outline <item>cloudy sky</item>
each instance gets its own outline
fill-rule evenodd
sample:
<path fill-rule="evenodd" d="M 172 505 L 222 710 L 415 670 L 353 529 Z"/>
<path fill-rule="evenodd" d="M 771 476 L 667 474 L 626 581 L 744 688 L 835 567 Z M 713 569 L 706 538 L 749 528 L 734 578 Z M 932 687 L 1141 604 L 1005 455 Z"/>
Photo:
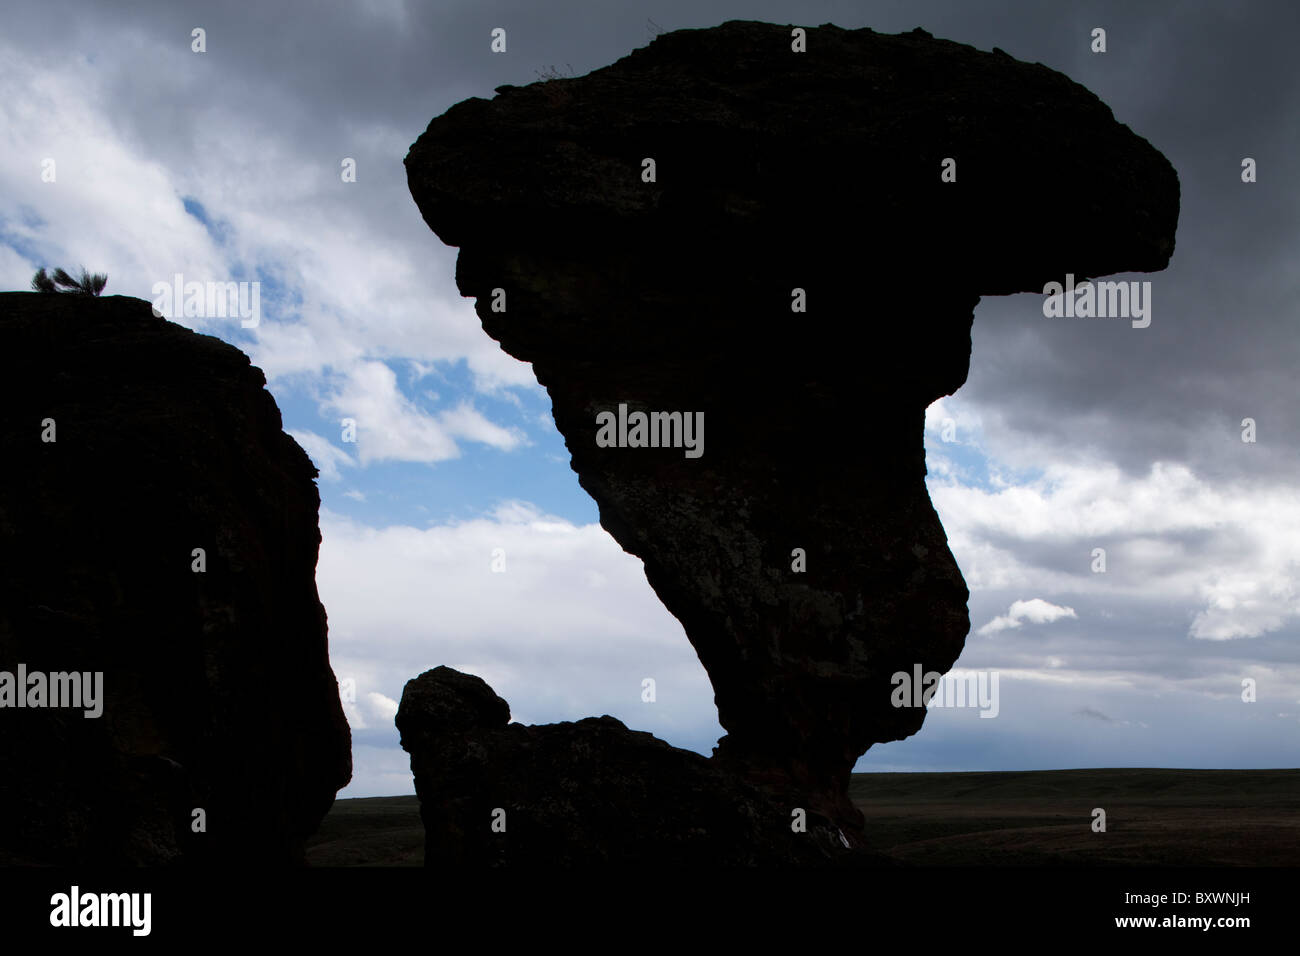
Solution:
<path fill-rule="evenodd" d="M 510 702 L 515 719 L 536 724 L 605 713 L 705 754 L 719 735 L 710 686 L 678 622 L 658 603 L 640 568 L 598 525 L 595 504 L 581 491 L 531 368 L 502 353 L 453 286 L 455 254 L 425 227 L 407 191 L 402 157 L 433 116 L 501 84 L 525 85 L 550 68 L 582 75 L 646 44 L 656 30 L 711 26 L 732 18 L 932 34 L 1052 66 L 1089 88 L 1169 158 L 1181 177 L 1183 203 L 1173 263 L 1152 281 L 1152 322 L 1044 318 L 1041 295 L 987 298 L 977 307 L 969 384 L 927 413 L 929 489 L 971 590 L 972 632 L 957 668 L 999 673 L 999 716 L 981 720 L 976 709 L 933 710 L 919 736 L 870 750 L 858 770 L 983 770 L 1129 766 L 1276 767 L 1300 765 L 1300 396 L 1298 135 L 1300 8 L 1294 4 L 1090 3 L 1073 10 L 1037 3 L 660 0 L 638 3 L 467 0 L 223 3 L 8 0 L 0 57 L 0 288 L 25 289 L 36 266 L 83 265 L 110 274 L 107 292 L 151 299 L 156 281 L 260 281 L 262 322 L 175 317 L 242 348 L 265 373 L 289 429 L 320 467 L 322 546 L 318 575 L 337 676 L 353 681 L 354 780 L 343 797 L 413 792 L 392 720 L 405 680 L 441 663 L 482 675 Z M 1043 228 L 1069 229 L 1077 210 L 1044 209 Z M 489 51 L 492 28 L 507 29 L 507 53 Z M 1093 27 L 1107 30 L 1107 52 L 1090 51 Z M 641 701 L 642 678 L 657 680 L 656 702 Z M 1242 183 L 1244 157 L 1256 160 L 1258 182 Z M 491 571 L 494 548 L 505 549 L 506 571 Z M 345 441 L 341 419 L 356 419 L 356 442 Z M 205 30 L 206 52 L 192 50 L 194 28 Z M 1255 681 L 1257 701 L 1241 700 L 1246 678 Z M 344 160 L 355 160 L 356 182 L 343 182 Z"/>

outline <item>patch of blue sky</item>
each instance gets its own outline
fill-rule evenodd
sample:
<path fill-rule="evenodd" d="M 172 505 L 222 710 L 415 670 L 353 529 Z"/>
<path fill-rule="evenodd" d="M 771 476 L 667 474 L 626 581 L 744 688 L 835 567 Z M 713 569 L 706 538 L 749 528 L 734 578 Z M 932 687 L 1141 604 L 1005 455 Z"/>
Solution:
<path fill-rule="evenodd" d="M 300 318 L 303 305 L 302 294 L 295 288 L 287 285 L 272 272 L 262 267 L 249 268 L 244 262 L 230 261 L 228 276 L 213 277 L 214 281 L 257 282 L 259 323 L 268 322 L 292 323 Z M 257 330 L 244 328 L 240 320 L 233 320 L 217 329 L 208 330 L 246 352 L 251 352 Z"/>
<path fill-rule="evenodd" d="M 195 197 L 181 197 L 185 212 L 201 223 L 218 246 L 225 246 L 229 240 L 232 230 L 229 223 L 217 220 L 211 217 L 204 206 Z"/>
<path fill-rule="evenodd" d="M 598 521 L 596 505 L 578 484 L 577 477 L 569 467 L 567 452 L 561 458 L 555 452 L 564 448 L 558 432 L 538 444 L 507 451 L 473 443 L 461 443 L 461 457 L 434 462 L 377 461 L 364 466 L 341 466 L 339 481 L 318 480 L 324 507 L 372 527 L 407 525 L 418 527 L 459 522 L 487 516 L 503 503 L 514 500 L 527 500 L 543 512 L 580 525 Z M 537 443 L 537 429 L 531 437 Z"/>
<path fill-rule="evenodd" d="M 18 215 L 14 218 L 0 217 L 0 242 L 12 249 L 26 260 L 39 263 L 47 257 L 50 246 L 37 237 L 46 223 L 34 210 L 26 206 L 19 206 L 17 211 Z"/>
<path fill-rule="evenodd" d="M 985 446 L 982 430 L 976 425 L 967 424 L 964 428 L 954 429 L 949 433 L 949 440 L 944 440 L 944 422 L 930 418 L 924 431 L 927 471 L 927 484 L 951 482 L 993 493 L 1010 486 L 1031 484 L 1042 479 L 1045 472 L 1041 469 L 1015 469 L 990 455 Z M 951 398 L 945 400 L 950 410 L 961 409 L 960 404 Z M 972 416 L 961 416 L 965 422 L 979 419 Z"/>
<path fill-rule="evenodd" d="M 290 388 L 278 381 L 272 388 L 288 431 L 310 431 L 324 438 L 353 461 L 338 464 L 339 479 L 318 478 L 323 507 L 373 527 L 401 524 L 424 527 L 430 524 L 469 520 L 487 515 L 504 502 L 522 499 L 544 512 L 580 525 L 598 521 L 597 506 L 579 485 L 562 438 L 551 419 L 548 397 L 534 389 L 506 389 L 493 393 L 475 392 L 472 373 L 464 360 L 420 365 L 405 360 L 385 362 L 394 371 L 400 392 L 431 418 L 467 402 L 493 424 L 522 434 L 525 440 L 509 450 L 457 436 L 458 457 L 434 462 L 389 460 L 372 460 L 362 465 L 359 443 L 342 441 L 344 411 L 324 407 L 303 378 Z"/>

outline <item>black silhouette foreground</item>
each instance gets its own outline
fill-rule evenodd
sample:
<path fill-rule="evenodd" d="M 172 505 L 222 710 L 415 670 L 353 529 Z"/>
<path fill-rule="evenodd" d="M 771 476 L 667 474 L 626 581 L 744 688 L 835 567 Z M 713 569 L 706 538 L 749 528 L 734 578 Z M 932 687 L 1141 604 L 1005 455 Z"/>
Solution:
<path fill-rule="evenodd" d="M 804 807 L 786 806 L 698 754 L 675 748 L 647 733 L 633 731 L 611 716 L 536 726 L 510 723 L 509 706 L 482 679 L 440 666 L 406 683 L 396 721 L 404 748 L 409 751 L 425 829 L 425 861 L 446 869 L 483 866 L 653 865 L 666 862 L 740 866 L 888 862 L 852 850 L 834 823 Z"/>
<path fill-rule="evenodd" d="M 876 852 L 907 867 L 985 866 L 1137 866 L 1300 867 L 1300 828 L 1296 824 L 1300 795 L 1300 770 L 1215 770 L 1126 768 L 1059 771 L 853 774 L 849 795 L 867 820 L 867 829 Z M 426 835 L 418 796 L 339 799 L 307 846 L 309 866 L 423 866 Z M 1103 801 L 1113 810 L 1106 835 L 1093 832 L 1090 808 Z M 1002 893 L 1001 881 L 988 883 Z"/>
<path fill-rule="evenodd" d="M 149 303 L 135 298 L 3 293 L 0 298 L 0 437 L 6 464 L 0 471 L 0 673 L 27 676 L 23 708 L 0 696 L 0 865 L 292 863 L 351 775 L 350 736 L 327 655 L 326 619 L 315 586 L 319 500 L 312 461 L 285 432 L 261 372 L 234 346 L 155 317 Z M 36 691 L 49 674 L 103 675 L 97 717 L 82 707 L 53 706 L 52 685 Z"/>
<path fill-rule="evenodd" d="M 1041 291 L 1047 282 L 1165 268 L 1172 253 L 1179 206 L 1179 180 L 1167 160 L 1087 90 L 1052 69 L 914 32 L 895 36 L 828 26 L 807 29 L 805 53 L 792 52 L 792 26 L 730 21 L 716 28 L 670 32 L 605 69 L 466 100 L 432 121 L 405 158 L 410 190 L 426 222 L 445 243 L 460 247 L 455 276 L 490 336 L 536 369 L 581 483 L 599 504 L 602 525 L 645 564 L 647 580 L 685 629 L 711 679 L 724 729 L 713 762 L 768 791 L 781 806 L 803 806 L 832 822 L 856 848 L 869 845 L 848 791 L 851 768 L 871 744 L 906 738 L 921 728 L 924 708 L 893 706 L 894 674 L 950 670 L 969 631 L 968 593 L 924 486 L 923 410 L 965 383 L 973 310 L 982 295 Z M 676 447 L 612 447 L 597 441 L 602 412 L 703 414 L 702 455 Z M 582 787 L 583 765 L 573 764 L 571 786 Z"/>

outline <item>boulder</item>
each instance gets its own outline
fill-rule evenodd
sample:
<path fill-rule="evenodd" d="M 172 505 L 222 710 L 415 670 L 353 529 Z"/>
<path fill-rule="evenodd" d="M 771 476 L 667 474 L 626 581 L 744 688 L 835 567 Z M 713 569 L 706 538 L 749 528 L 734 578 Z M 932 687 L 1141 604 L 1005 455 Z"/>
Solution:
<path fill-rule="evenodd" d="M 632 731 L 611 716 L 534 726 L 511 723 L 508 705 L 481 679 L 441 665 L 406 683 L 396 720 L 403 748 L 409 752 L 425 830 L 425 866 L 451 872 L 484 867 L 537 868 L 596 866 L 837 866 L 879 862 L 874 855 L 853 850 L 834 824 L 814 811 L 783 804 L 697 753 L 675 748 L 647 733 Z"/>
<path fill-rule="evenodd" d="M 350 736 L 328 657 L 326 617 L 315 587 L 319 498 L 312 461 L 286 433 L 262 373 L 236 347 L 155 317 L 149 303 L 134 298 L 4 292 L 0 301 L 0 443 L 6 459 L 0 482 L 0 864 L 121 865 L 293 863 L 351 773 Z M 47 696 L 40 707 L 19 707 L 4 697 L 4 674 L 32 674 L 83 674 L 82 697 L 97 697 L 98 716 Z M 204 811 L 205 832 L 195 832 L 195 809 Z"/>

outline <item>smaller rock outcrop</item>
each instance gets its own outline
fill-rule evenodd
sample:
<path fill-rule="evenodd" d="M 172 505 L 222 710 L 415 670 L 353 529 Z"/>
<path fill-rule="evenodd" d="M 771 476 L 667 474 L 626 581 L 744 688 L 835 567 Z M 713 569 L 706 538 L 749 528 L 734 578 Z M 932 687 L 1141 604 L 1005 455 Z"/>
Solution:
<path fill-rule="evenodd" d="M 351 776 L 350 735 L 328 658 L 326 619 L 314 582 L 319 543 L 317 473 L 309 458 L 285 431 L 263 375 L 238 348 L 156 317 L 149 303 L 135 298 L 3 292 L 0 296 L 0 550 L 0 864 L 72 865 L 277 864 L 301 861 L 304 844 Z"/>
<path fill-rule="evenodd" d="M 871 853 L 849 849 L 835 825 L 808 809 L 778 802 L 701 755 L 674 747 L 648 733 L 633 731 L 611 716 L 532 726 L 510 723 L 509 705 L 481 679 L 441 665 L 406 683 L 396 720 L 403 748 L 409 752 L 426 833 L 426 866 L 453 869 L 471 866 L 700 865 L 838 865 L 882 862 Z"/>

